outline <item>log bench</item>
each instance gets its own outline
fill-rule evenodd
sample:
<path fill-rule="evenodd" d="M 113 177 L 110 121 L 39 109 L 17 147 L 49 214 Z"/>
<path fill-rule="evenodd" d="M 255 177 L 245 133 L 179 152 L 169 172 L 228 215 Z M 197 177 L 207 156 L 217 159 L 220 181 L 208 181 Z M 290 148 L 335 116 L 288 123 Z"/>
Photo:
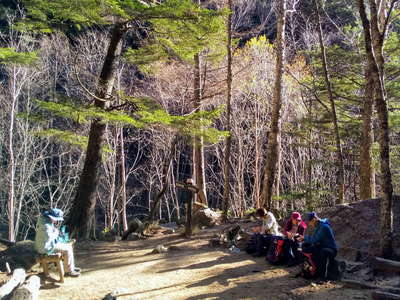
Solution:
<path fill-rule="evenodd" d="M 64 277 L 65 271 L 64 273 L 63 257 L 62 253 L 55 253 L 53 254 L 43 254 L 39 255 L 38 260 L 38 262 L 42 268 L 45 277 L 49 277 L 49 269 L 48 264 L 51 263 L 55 263 L 56 268 L 59 275 L 59 279 L 58 282 L 63 283 L 64 283 Z"/>

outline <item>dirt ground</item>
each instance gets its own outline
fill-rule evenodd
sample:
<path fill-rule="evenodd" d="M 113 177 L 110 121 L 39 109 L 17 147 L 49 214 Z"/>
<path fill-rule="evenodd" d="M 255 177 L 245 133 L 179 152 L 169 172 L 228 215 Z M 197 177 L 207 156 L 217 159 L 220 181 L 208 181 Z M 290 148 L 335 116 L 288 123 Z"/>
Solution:
<path fill-rule="evenodd" d="M 190 240 L 185 239 L 176 234 L 155 236 L 146 240 L 110 242 L 101 242 L 93 241 L 76 244 L 77 265 L 83 269 L 81 277 L 77 278 L 67 278 L 64 284 L 47 284 L 40 289 L 40 300 L 61 299 L 101 299 L 107 294 L 112 292 L 121 294 L 116 299 L 172 299 L 176 300 L 183 299 L 294 299 L 329 299 L 333 300 L 352 299 L 370 299 L 370 291 L 344 288 L 340 283 L 329 283 L 318 285 L 308 280 L 293 277 L 299 270 L 295 268 L 274 267 L 269 265 L 264 258 L 254 258 L 244 252 L 233 254 L 228 249 L 208 246 L 208 241 L 213 234 L 220 231 L 220 227 L 202 231 Z M 149 254 L 156 246 L 161 244 L 168 246 L 175 245 L 179 249 L 161 254 Z M 51 274 L 55 279 L 57 274 Z"/>

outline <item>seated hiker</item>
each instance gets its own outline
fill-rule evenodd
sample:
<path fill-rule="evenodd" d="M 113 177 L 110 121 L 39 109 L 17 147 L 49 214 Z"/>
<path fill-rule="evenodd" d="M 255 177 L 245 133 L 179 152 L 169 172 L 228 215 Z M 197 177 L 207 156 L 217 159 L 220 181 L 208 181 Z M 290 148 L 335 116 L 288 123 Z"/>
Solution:
<path fill-rule="evenodd" d="M 299 263 L 301 254 L 298 250 L 300 246 L 299 241 L 298 242 L 299 237 L 304 235 L 307 226 L 303 220 L 302 222 L 301 214 L 298 212 L 293 212 L 290 218 L 283 229 L 283 233 L 285 237 L 284 245 L 285 259 L 289 267 L 295 265 Z"/>
<path fill-rule="evenodd" d="M 255 250 L 254 256 L 261 256 L 265 255 L 268 249 L 269 243 L 272 237 L 280 234 L 278 228 L 278 224 L 273 214 L 268 209 L 260 208 L 256 210 L 255 216 L 263 222 L 259 226 L 253 227 L 253 232 L 256 232 L 254 237 L 256 245 L 255 246 Z"/>
<path fill-rule="evenodd" d="M 57 222 L 60 222 L 64 220 L 62 210 L 55 208 L 45 211 L 44 211 L 39 218 L 36 226 L 35 247 L 36 251 L 41 254 L 63 253 L 63 261 L 65 273 L 65 276 L 77 277 L 80 276 L 80 268 L 75 267 L 74 260 L 74 256 L 73 252 L 72 243 L 64 241 L 60 234 L 59 230 L 56 226 Z"/>
<path fill-rule="evenodd" d="M 317 276 L 324 280 L 328 279 L 329 264 L 333 264 L 334 258 L 336 257 L 338 249 L 332 229 L 328 220 L 326 219 L 320 219 L 315 212 L 312 212 L 307 214 L 308 225 L 315 229 L 312 235 L 304 235 L 304 237 L 300 237 L 299 241 L 304 241 L 303 252 L 307 252 L 312 254 L 312 258 L 315 263 L 317 267 Z"/>

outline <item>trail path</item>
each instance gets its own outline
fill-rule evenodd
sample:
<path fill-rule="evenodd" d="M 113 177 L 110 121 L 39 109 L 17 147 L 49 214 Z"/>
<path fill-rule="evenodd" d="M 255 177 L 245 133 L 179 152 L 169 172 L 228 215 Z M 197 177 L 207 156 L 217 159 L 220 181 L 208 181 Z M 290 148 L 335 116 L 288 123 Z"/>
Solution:
<path fill-rule="evenodd" d="M 222 248 L 212 248 L 208 246 L 208 241 L 212 234 L 221 228 L 216 228 L 212 230 L 204 230 L 191 240 L 184 239 L 175 234 L 155 237 L 145 240 L 122 242 L 86 242 L 77 245 L 77 257 L 78 265 L 83 268 L 82 276 L 78 278 L 66 278 L 65 284 L 45 286 L 40 292 L 40 300 L 87 299 L 101 299 L 107 294 L 117 289 L 128 294 L 117 298 L 121 300 L 128 299 L 136 300 L 141 299 L 171 299 L 175 300 L 184 299 L 192 300 L 199 299 L 293 299 L 329 299 L 333 300 L 352 299 L 370 299 L 370 291 L 343 288 L 340 284 L 327 283 L 322 285 L 317 285 L 308 280 L 293 277 L 297 272 L 297 268 L 274 267 L 265 262 L 264 258 L 254 258 L 244 252 L 233 254 Z M 156 245 L 163 244 L 167 246 L 176 245 L 181 249 L 161 254 L 149 254 Z"/>

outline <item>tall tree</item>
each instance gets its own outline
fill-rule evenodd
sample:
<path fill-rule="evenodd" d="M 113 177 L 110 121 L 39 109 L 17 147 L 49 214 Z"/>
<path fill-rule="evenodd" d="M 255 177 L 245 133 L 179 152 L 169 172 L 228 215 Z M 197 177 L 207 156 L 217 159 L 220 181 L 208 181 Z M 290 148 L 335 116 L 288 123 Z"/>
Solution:
<path fill-rule="evenodd" d="M 224 163 L 224 181 L 223 204 L 223 217 L 226 221 L 228 217 L 228 211 L 230 199 L 230 180 L 231 176 L 230 172 L 231 146 L 232 141 L 231 130 L 231 113 L 232 83 L 232 21 L 233 7 L 232 0 L 228 0 L 228 5 L 229 13 L 227 21 L 227 78 L 226 111 L 226 121 L 225 128 L 228 133 L 228 135 L 225 140 Z"/>
<path fill-rule="evenodd" d="M 375 29 L 371 28 L 378 24 L 375 24 L 378 17 L 375 0 L 370 0 L 369 3 L 372 24 L 368 18 L 364 0 L 358 0 L 358 7 L 363 27 L 364 33 L 365 46 L 368 64 L 370 66 L 369 73 L 365 75 L 372 78 L 374 84 L 375 94 L 375 103 L 377 111 L 379 127 L 378 134 L 378 140 L 380 148 L 380 153 L 381 179 L 380 183 L 381 187 L 380 222 L 380 234 L 381 238 L 380 243 L 382 257 L 391 257 L 393 253 L 392 239 L 393 227 L 393 214 L 392 207 L 393 195 L 392 179 L 390 167 L 390 145 L 388 119 L 388 113 L 383 84 L 378 62 L 379 53 L 380 49 L 375 49 L 374 46 L 380 44 L 373 39 L 382 38 L 385 36 L 372 34 Z"/>
<path fill-rule="evenodd" d="M 121 46 L 124 33 L 131 27 L 134 22 L 148 22 L 152 20 L 168 19 L 176 21 L 171 23 L 172 31 L 178 26 L 194 29 L 200 18 L 211 18 L 218 14 L 201 8 L 187 0 L 169 0 L 156 5 L 142 1 L 133 0 L 129 1 L 117 0 L 104 0 L 100 6 L 96 0 L 86 0 L 72 3 L 68 0 L 53 1 L 43 0 L 25 1 L 28 11 L 28 18 L 25 23 L 28 28 L 35 29 L 64 28 L 65 24 L 73 24 L 77 26 L 90 26 L 94 24 L 107 24 L 111 26 L 110 41 L 98 82 L 98 89 L 93 95 L 95 108 L 101 111 L 106 111 L 110 102 L 114 100 L 113 93 L 116 63 L 121 53 Z M 105 128 L 105 121 L 100 118 L 95 118 L 91 123 L 84 166 L 80 177 L 80 181 L 70 216 L 67 222 L 71 231 L 81 237 L 89 237 L 90 221 L 93 215 L 96 201 L 95 194 L 98 182 L 99 171 L 101 160 L 103 139 Z M 169 55 L 170 46 L 169 37 L 160 40 L 164 50 L 164 55 Z M 186 29 L 186 33 L 191 32 Z"/>
<path fill-rule="evenodd" d="M 196 201 L 207 205 L 206 189 L 205 178 L 205 172 L 204 149 L 204 138 L 200 135 L 196 135 L 193 140 L 193 174 L 194 184 L 198 187 L 199 191 L 196 195 Z M 196 53 L 194 56 L 194 66 L 193 73 L 194 71 L 193 82 L 194 86 L 193 87 L 194 92 L 193 101 L 194 108 L 197 112 L 202 110 L 202 84 L 201 57 L 201 53 Z"/>
<path fill-rule="evenodd" d="M 335 101 L 332 88 L 332 84 L 330 79 L 330 75 L 328 69 L 327 57 L 324 43 L 323 38 L 322 26 L 320 16 L 320 0 L 314 0 L 316 10 L 317 28 L 319 43 L 321 54 L 320 53 L 321 59 L 324 79 L 327 91 L 329 101 L 330 105 L 330 110 L 333 124 L 334 128 L 334 136 L 335 136 L 337 163 L 336 161 L 337 169 L 337 174 L 338 196 L 338 203 L 343 205 L 344 201 L 344 166 L 342 148 L 337 115 Z"/>
<path fill-rule="evenodd" d="M 273 187 L 275 179 L 280 148 L 279 140 L 281 116 L 282 98 L 282 87 L 283 65 L 285 45 L 285 31 L 286 9 L 286 0 L 277 0 L 276 3 L 277 25 L 277 36 L 274 45 L 276 53 L 275 68 L 274 75 L 275 78 L 273 94 L 273 102 L 270 131 L 268 137 L 267 153 L 266 158 L 262 191 L 262 205 L 271 206 L 272 200 Z"/>

